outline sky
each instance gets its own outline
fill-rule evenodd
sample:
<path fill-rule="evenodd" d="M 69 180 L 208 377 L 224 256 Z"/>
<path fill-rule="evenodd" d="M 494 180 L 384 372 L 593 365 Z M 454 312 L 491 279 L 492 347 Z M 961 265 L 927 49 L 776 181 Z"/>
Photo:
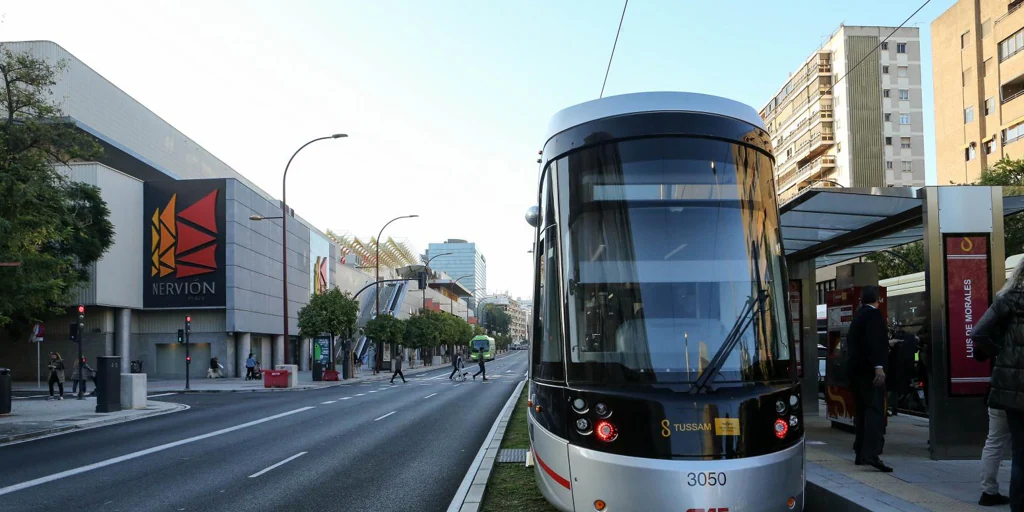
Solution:
<path fill-rule="evenodd" d="M 488 260 L 488 291 L 532 297 L 532 231 L 523 216 L 537 198 L 537 152 L 543 147 L 547 122 L 559 110 L 598 97 L 623 4 L 621 0 L 499 2 L 495 0 L 372 1 L 110 0 L 99 2 L 36 0 L 0 4 L 0 41 L 53 40 L 268 193 L 280 198 L 282 169 L 294 150 L 311 138 L 341 132 L 350 138 L 321 142 L 302 151 L 289 170 L 288 199 L 295 212 L 321 229 L 371 239 L 393 216 L 417 214 L 419 218 L 396 221 L 383 235 L 406 241 L 420 254 L 429 243 L 456 237 L 476 242 Z M 840 24 L 897 26 L 919 7 L 924 0 L 752 1 L 634 0 L 629 3 L 604 95 L 659 90 L 690 91 L 728 97 L 760 109 L 790 75 Z M 906 25 L 921 28 L 927 183 L 935 184 L 931 72 L 930 23 L 956 1 L 933 0 Z"/>

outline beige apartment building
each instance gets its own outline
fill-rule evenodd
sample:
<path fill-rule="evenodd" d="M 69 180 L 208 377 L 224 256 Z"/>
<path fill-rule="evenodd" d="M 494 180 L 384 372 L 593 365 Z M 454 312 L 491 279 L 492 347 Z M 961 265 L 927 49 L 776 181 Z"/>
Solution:
<path fill-rule="evenodd" d="M 841 26 L 802 63 L 760 112 L 771 135 L 776 156 L 775 174 L 778 193 L 783 203 L 808 187 L 848 187 L 921 186 L 925 181 L 919 29 L 869 26 Z"/>
<path fill-rule="evenodd" d="M 1005 156 L 1020 158 L 1024 155 L 1024 111 L 1024 56 L 1019 56 L 1024 46 L 1024 0 L 960 0 L 932 22 L 932 41 L 935 107 L 937 181 L 939 185 L 972 183 L 977 181 L 983 169 Z"/>

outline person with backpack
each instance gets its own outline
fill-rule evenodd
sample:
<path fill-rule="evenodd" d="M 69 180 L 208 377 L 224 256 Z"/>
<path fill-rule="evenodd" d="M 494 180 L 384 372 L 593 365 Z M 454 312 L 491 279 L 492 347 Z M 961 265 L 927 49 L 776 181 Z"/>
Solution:
<path fill-rule="evenodd" d="M 407 383 L 402 372 L 403 355 L 400 349 L 398 353 L 392 361 L 394 372 L 391 378 L 390 384 L 394 384 L 394 379 L 397 375 L 402 378 L 403 383 Z"/>

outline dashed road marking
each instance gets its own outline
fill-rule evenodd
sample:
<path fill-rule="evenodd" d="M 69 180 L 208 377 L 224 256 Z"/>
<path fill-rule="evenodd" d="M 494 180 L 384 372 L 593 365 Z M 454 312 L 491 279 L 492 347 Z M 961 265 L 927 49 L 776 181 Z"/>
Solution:
<path fill-rule="evenodd" d="M 284 464 L 300 457 L 308 452 L 301 452 L 273 465 L 265 469 L 254 474 L 249 476 L 249 478 L 255 478 L 272 470 Z"/>
<path fill-rule="evenodd" d="M 395 414 L 396 411 L 393 411 L 388 413 L 373 420 L 374 421 L 378 421 L 385 418 Z"/>
<path fill-rule="evenodd" d="M 336 402 L 334 401 L 325 401 L 320 403 L 324 405 L 328 404 L 332 404 Z"/>
<path fill-rule="evenodd" d="M 424 399 L 432 397 L 438 394 L 439 393 L 433 393 L 422 398 L 424 398 Z"/>

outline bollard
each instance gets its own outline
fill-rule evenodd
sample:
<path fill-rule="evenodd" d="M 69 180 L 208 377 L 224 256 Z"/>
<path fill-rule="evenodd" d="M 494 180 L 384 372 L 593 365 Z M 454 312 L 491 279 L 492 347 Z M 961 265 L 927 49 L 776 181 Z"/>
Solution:
<path fill-rule="evenodd" d="M 0 368 L 0 414 L 10 414 L 12 407 L 12 386 L 10 373 L 10 369 L 6 368 Z"/>

